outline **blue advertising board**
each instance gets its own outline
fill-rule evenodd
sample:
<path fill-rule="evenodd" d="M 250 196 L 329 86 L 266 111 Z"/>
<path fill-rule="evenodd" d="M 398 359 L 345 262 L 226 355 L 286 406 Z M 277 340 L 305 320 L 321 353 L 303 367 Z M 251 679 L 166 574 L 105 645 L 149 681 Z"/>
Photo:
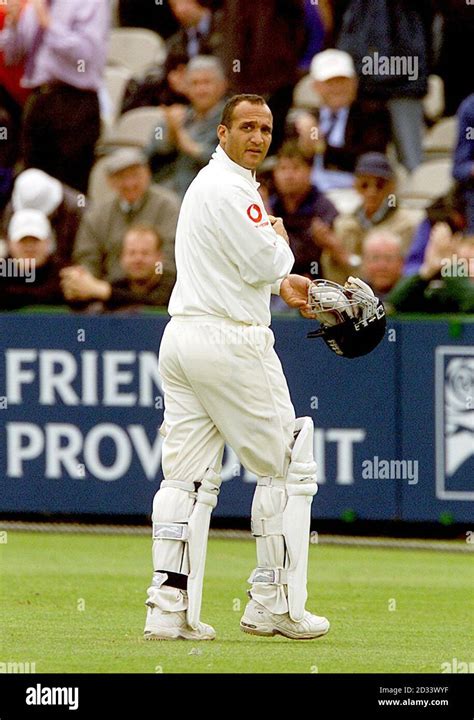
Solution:
<path fill-rule="evenodd" d="M 160 464 L 162 439 L 159 432 L 164 410 L 157 356 L 167 317 L 159 314 L 94 316 L 34 314 L 0 314 L 0 512 L 149 515 L 152 499 L 162 477 Z M 287 378 L 297 415 L 311 415 L 315 425 L 314 445 L 318 471 L 319 490 L 313 504 L 313 517 L 326 518 L 355 517 L 366 519 L 438 520 L 443 516 L 459 522 L 473 518 L 474 495 L 474 324 L 466 323 L 457 339 L 451 337 L 449 321 L 391 321 L 384 341 L 371 355 L 355 360 L 339 359 L 321 341 L 305 339 L 310 322 L 283 316 L 273 321 L 277 349 Z M 215 516 L 248 517 L 256 479 L 240 465 L 231 447 L 224 453 L 223 484 Z"/>

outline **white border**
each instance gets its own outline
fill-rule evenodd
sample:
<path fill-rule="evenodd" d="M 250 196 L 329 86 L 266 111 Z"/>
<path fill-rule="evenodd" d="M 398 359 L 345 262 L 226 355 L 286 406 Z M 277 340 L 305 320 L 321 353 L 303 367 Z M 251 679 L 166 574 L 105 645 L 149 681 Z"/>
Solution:
<path fill-rule="evenodd" d="M 471 501 L 474 500 L 474 491 L 449 491 L 445 489 L 445 445 L 444 420 L 445 400 L 444 395 L 445 371 L 444 357 L 453 355 L 460 356 L 465 355 L 469 356 L 474 354 L 474 347 L 470 346 L 438 346 L 435 350 L 435 435 L 436 457 L 436 498 L 444 500 Z"/>

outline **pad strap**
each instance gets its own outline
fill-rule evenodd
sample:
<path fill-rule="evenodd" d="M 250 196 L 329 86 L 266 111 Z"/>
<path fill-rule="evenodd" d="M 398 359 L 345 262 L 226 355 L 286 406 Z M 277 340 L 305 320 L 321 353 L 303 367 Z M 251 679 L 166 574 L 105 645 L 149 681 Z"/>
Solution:
<path fill-rule="evenodd" d="M 257 583 L 262 583 L 278 585 L 287 585 L 287 571 L 283 568 L 278 568 L 256 567 L 253 571 L 247 581 L 252 584 Z"/>
<path fill-rule="evenodd" d="M 152 583 L 152 585 L 158 588 L 165 586 L 170 586 L 187 592 L 187 575 L 167 570 L 168 571 L 160 570 L 154 572 Z"/>
<path fill-rule="evenodd" d="M 188 525 L 180 523 L 171 523 L 158 522 L 153 524 L 153 540 L 177 540 L 183 542 L 187 542 L 189 536 Z"/>

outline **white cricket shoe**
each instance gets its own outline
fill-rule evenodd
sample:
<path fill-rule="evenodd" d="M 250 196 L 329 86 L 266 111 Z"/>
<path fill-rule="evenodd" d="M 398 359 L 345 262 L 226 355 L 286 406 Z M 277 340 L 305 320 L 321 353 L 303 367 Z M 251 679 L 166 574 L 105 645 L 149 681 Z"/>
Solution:
<path fill-rule="evenodd" d="M 276 614 L 272 613 L 259 603 L 252 599 L 248 603 L 240 622 L 240 629 L 246 633 L 264 636 L 271 636 L 279 634 L 292 639 L 312 639 L 324 635 L 329 631 L 330 625 L 329 621 L 324 617 L 314 615 L 306 610 L 302 620 L 298 622 L 292 620 L 288 613 L 282 614 Z"/>
<path fill-rule="evenodd" d="M 171 640 L 175 639 L 198 640 L 211 640 L 215 639 L 216 635 L 214 628 L 207 624 L 200 622 L 196 630 L 187 624 L 185 611 L 173 612 L 165 612 L 156 607 L 148 607 L 146 622 L 144 632 L 144 640 Z"/>

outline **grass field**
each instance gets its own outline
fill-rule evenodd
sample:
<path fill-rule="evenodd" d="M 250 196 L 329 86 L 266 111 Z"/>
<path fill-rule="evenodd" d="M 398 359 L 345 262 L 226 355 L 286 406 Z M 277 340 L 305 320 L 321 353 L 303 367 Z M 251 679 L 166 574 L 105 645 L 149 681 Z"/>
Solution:
<path fill-rule="evenodd" d="M 441 672 L 442 662 L 473 660 L 472 558 L 467 555 L 411 550 L 323 546 L 310 546 L 309 609 L 329 617 L 333 626 L 328 636 L 314 641 L 296 642 L 281 638 L 255 638 L 239 631 L 239 619 L 245 603 L 246 579 L 254 564 L 254 545 L 251 541 L 215 539 L 210 540 L 202 618 L 215 626 L 219 638 L 212 643 L 174 642 L 145 642 L 141 638 L 145 614 L 144 600 L 151 569 L 150 538 L 140 536 L 60 534 L 9 532 L 7 544 L 0 544 L 0 560 L 2 609 L 1 662 L 34 662 L 36 672 L 225 673 L 352 673 Z"/>

